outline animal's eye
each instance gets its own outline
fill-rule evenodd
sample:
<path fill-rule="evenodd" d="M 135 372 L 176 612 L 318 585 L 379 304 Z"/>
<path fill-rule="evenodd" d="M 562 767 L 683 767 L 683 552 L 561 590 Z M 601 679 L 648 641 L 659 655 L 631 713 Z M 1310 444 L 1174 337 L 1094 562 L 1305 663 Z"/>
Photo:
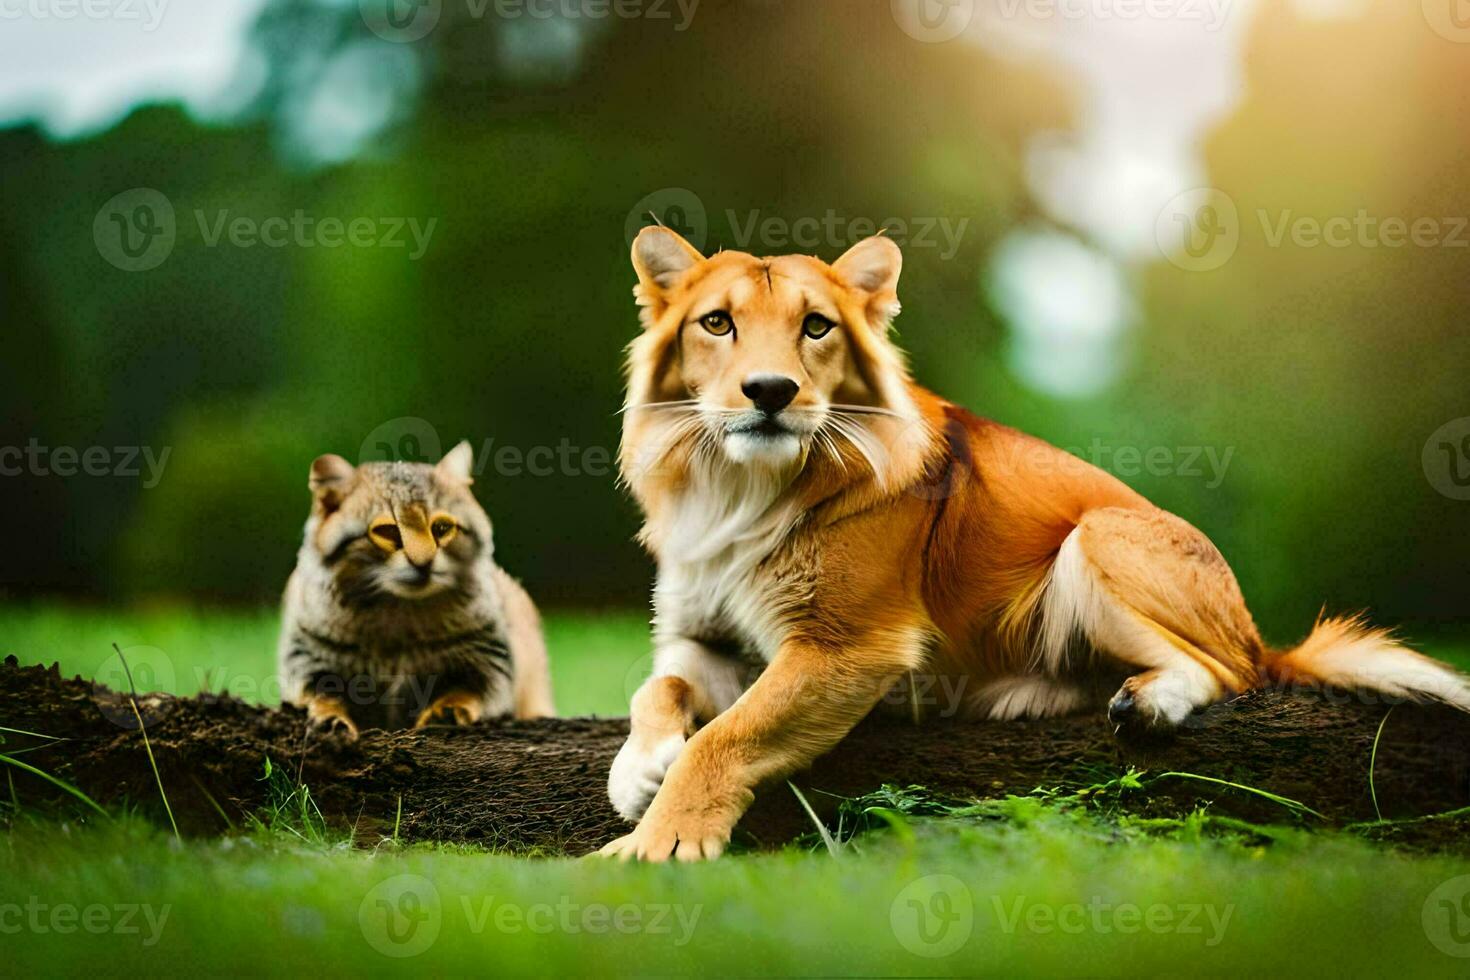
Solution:
<path fill-rule="evenodd" d="M 714 336 L 722 336 L 730 333 L 733 328 L 733 322 L 728 313 L 721 311 L 714 311 L 701 317 L 699 321 L 705 330 Z"/>
<path fill-rule="evenodd" d="M 396 550 L 402 547 L 402 537 L 399 529 L 394 523 L 382 523 L 371 527 L 369 534 L 376 543 L 391 550 Z"/>
<path fill-rule="evenodd" d="M 811 339 L 820 339 L 828 333 L 833 327 L 834 323 L 825 317 L 811 312 L 804 318 L 802 326 L 803 335 Z"/>
<path fill-rule="evenodd" d="M 441 545 L 454 535 L 458 528 L 457 524 L 453 519 L 446 516 L 442 516 L 435 519 L 431 525 L 431 532 L 433 536 Z"/>

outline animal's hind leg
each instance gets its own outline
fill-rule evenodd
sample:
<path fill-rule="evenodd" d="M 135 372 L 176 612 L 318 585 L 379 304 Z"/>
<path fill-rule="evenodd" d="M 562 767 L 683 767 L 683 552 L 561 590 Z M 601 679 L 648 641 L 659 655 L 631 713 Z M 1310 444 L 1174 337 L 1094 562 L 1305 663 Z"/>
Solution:
<path fill-rule="evenodd" d="M 1110 508 L 1088 512 L 1064 542 L 1055 561 L 1042 605 L 1042 653 L 1057 668 L 1066 659 L 1072 641 L 1079 633 L 1095 652 L 1139 673 L 1129 676 L 1109 703 L 1109 717 L 1120 724 L 1172 727 L 1179 724 L 1195 709 L 1254 685 L 1262 645 L 1228 564 L 1203 534 L 1182 520 L 1163 511 Z"/>

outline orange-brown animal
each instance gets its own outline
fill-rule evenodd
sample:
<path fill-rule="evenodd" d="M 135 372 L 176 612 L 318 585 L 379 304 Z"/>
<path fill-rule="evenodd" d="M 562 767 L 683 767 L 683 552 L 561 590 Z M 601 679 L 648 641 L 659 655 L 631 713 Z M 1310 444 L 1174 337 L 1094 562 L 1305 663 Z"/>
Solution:
<path fill-rule="evenodd" d="M 759 258 L 736 251 L 705 258 L 671 230 L 654 227 L 639 234 L 632 253 L 644 331 L 630 346 L 621 467 L 647 517 L 640 536 L 657 560 L 654 674 L 631 699 L 632 734 L 612 765 L 608 790 L 617 809 L 638 826 L 602 853 L 653 860 L 710 858 L 720 854 L 756 786 L 809 764 L 883 700 L 923 714 L 947 691 L 946 712 L 1001 719 L 1055 715 L 1093 705 L 1113 689 L 1108 711 L 1119 725 L 1175 726 L 1197 708 L 1267 683 L 1327 684 L 1446 701 L 1470 711 L 1470 681 L 1353 619 L 1322 620 L 1302 645 L 1283 652 L 1265 647 L 1227 562 L 1203 534 L 1102 471 L 1034 438 L 969 413 L 914 384 L 887 332 L 898 307 L 899 248 L 882 236 L 861 241 L 831 265 L 804 255 Z"/>

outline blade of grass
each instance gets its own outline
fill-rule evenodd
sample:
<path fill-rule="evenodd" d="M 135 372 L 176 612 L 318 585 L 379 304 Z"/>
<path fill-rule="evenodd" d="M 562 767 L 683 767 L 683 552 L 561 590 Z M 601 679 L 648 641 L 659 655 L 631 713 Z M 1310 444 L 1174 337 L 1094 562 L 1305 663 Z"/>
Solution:
<path fill-rule="evenodd" d="M 1353 832 L 1378 828 L 1405 825 L 1449 819 L 1458 819 L 1464 817 L 1470 817 L 1470 806 L 1414 817 L 1370 821 L 1344 825 L 1343 830 Z"/>
<path fill-rule="evenodd" d="M 1150 782 L 1169 777 L 1174 777 L 1194 780 L 1231 788 L 1254 794 L 1277 803 L 1294 811 L 1307 813 L 1325 821 L 1326 816 L 1300 802 L 1258 788 L 1221 779 L 1191 773 L 1170 771 L 1158 774 Z"/>
<path fill-rule="evenodd" d="M 233 822 L 216 799 L 200 781 L 191 772 L 190 777 L 193 782 L 213 808 L 220 816 L 224 822 L 227 828 L 233 830 L 234 827 Z"/>
<path fill-rule="evenodd" d="M 57 741 L 67 740 L 61 737 L 48 735 L 2 726 L 0 726 L 0 732 L 3 732 Z"/>
<path fill-rule="evenodd" d="M 137 701 L 137 692 L 130 669 L 118 644 L 114 641 L 113 646 L 123 665 L 130 689 L 129 700 L 143 738 L 146 753 L 176 840 L 182 840 L 165 790 L 161 778 Z"/>
<path fill-rule="evenodd" d="M 104 809 L 81 790 L 71 784 L 22 761 L 5 754 L 0 754 L 0 761 L 37 776 L 68 793 L 89 806 L 98 813 L 105 817 L 110 817 Z"/>
<path fill-rule="evenodd" d="M 826 827 L 817 816 L 804 795 L 794 784 L 788 781 L 788 785 L 811 820 L 831 856 L 835 858 L 840 857 L 840 847 Z"/>
<path fill-rule="evenodd" d="M 1382 823 L 1383 818 L 1376 794 L 1375 777 L 1376 757 L 1383 730 L 1389 716 L 1396 705 L 1390 705 L 1380 722 L 1375 735 L 1370 756 L 1370 765 L 1368 777 L 1369 789 L 1377 820 Z"/>

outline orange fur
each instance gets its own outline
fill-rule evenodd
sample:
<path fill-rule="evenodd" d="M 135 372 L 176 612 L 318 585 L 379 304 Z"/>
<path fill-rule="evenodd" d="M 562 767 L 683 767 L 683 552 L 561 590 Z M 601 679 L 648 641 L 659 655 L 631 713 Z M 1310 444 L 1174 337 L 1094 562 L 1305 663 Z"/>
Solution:
<path fill-rule="evenodd" d="M 654 675 L 632 703 L 632 735 L 614 765 L 609 787 L 618 809 L 639 825 L 603 851 L 620 857 L 696 859 L 718 855 L 756 786 L 806 765 L 881 702 L 926 715 L 922 682 L 949 679 L 960 693 L 944 711 L 999 718 L 1060 713 L 1094 702 L 1099 683 L 1123 681 L 1109 707 L 1121 723 L 1176 724 L 1193 709 L 1272 680 L 1363 684 L 1398 694 L 1440 698 L 1470 709 L 1470 688 L 1462 677 L 1353 622 L 1325 620 L 1302 647 L 1281 655 L 1266 650 L 1227 562 L 1198 529 L 1161 510 L 1109 474 L 1041 441 L 967 412 L 913 383 L 888 334 L 901 258 L 886 238 L 862 241 L 831 266 L 805 255 L 764 258 L 730 251 L 705 259 L 670 231 L 646 228 L 632 249 L 644 332 L 630 345 L 622 463 L 624 480 L 647 514 L 641 538 L 658 561 Z M 748 380 L 773 374 L 797 384 L 789 407 L 764 415 L 753 409 Z M 813 314 L 836 325 L 831 336 L 806 332 Z M 759 415 L 773 435 L 747 438 L 745 425 Z"/>

